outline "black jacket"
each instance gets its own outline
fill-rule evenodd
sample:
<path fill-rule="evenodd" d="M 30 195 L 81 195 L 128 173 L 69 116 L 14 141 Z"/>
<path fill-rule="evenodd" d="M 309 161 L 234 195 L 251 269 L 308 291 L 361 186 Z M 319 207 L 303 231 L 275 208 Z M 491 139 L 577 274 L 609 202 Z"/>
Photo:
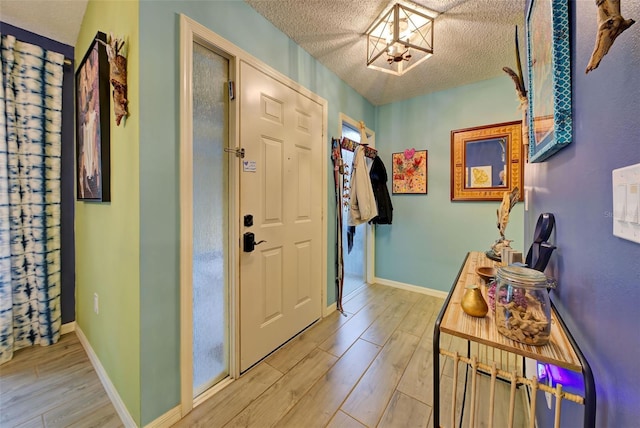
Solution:
<path fill-rule="evenodd" d="M 375 156 L 370 172 L 370 178 L 378 211 L 378 215 L 368 222 L 374 224 L 392 224 L 393 210 L 392 204 L 387 187 L 387 175 L 385 167 L 379 156 Z"/>

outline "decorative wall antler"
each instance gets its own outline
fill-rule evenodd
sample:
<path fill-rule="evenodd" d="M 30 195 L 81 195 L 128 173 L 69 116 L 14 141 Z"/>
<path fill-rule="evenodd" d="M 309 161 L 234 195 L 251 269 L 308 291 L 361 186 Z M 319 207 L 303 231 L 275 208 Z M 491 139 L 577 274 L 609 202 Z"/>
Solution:
<path fill-rule="evenodd" d="M 602 59 L 608 52 L 617 37 L 636 22 L 632 19 L 625 19 L 621 16 L 620 9 L 620 0 L 596 0 L 596 4 L 598 8 L 598 18 L 597 16 L 598 30 L 594 50 L 586 70 L 586 74 L 597 68 Z"/>
<path fill-rule="evenodd" d="M 121 53 L 125 43 L 124 39 L 116 38 L 111 32 L 108 44 L 98 39 L 101 44 L 105 45 L 110 66 L 110 81 L 113 87 L 113 91 L 114 111 L 117 125 L 119 126 L 122 118 L 128 116 L 127 103 L 128 105 L 127 94 L 127 60 Z"/>

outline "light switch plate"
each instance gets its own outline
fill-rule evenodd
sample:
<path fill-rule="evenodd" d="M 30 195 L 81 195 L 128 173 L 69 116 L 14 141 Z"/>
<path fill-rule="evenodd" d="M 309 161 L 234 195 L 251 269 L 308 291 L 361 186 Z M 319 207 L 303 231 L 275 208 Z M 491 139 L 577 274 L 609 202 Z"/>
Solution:
<path fill-rule="evenodd" d="M 640 163 L 626 167 L 612 170 L 613 215 L 613 235 L 625 239 L 638 243 L 640 243 Z"/>
<path fill-rule="evenodd" d="M 631 183 L 626 186 L 626 201 L 625 220 L 628 222 L 637 224 L 639 221 L 638 216 L 640 208 L 640 183 Z"/>
<path fill-rule="evenodd" d="M 619 220 L 624 221 L 626 213 L 626 206 L 627 184 L 618 184 L 614 186 L 613 193 L 614 191 L 613 198 L 614 203 L 613 208 L 613 216 L 614 220 Z"/>

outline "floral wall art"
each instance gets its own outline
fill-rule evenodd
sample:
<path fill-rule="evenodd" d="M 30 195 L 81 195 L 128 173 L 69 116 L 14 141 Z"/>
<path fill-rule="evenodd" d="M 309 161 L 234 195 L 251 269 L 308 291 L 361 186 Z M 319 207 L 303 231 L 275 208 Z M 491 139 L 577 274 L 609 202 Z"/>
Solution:
<path fill-rule="evenodd" d="M 427 161 L 428 150 L 423 150 L 417 151 L 414 149 L 407 149 L 403 153 L 393 153 L 393 181 L 392 190 L 394 194 L 427 194 Z"/>

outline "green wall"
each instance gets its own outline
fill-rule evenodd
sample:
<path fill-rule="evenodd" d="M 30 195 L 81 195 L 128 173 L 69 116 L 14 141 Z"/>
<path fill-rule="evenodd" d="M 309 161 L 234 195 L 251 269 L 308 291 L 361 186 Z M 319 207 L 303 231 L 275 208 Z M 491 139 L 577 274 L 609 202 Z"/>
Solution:
<path fill-rule="evenodd" d="M 140 343 L 142 424 L 148 423 L 178 404 L 180 400 L 179 321 L 179 88 L 179 14 L 183 13 L 329 101 L 327 140 L 339 130 L 339 112 L 344 113 L 357 120 L 363 120 L 375 130 L 375 110 L 373 106 L 242 1 L 141 1 L 140 6 L 140 185 L 140 259 L 141 332 Z M 335 301 L 334 281 L 335 271 L 333 264 L 335 240 L 332 220 L 335 215 L 332 176 L 328 167 L 327 182 L 329 204 L 327 298 L 328 303 Z"/>
<path fill-rule="evenodd" d="M 138 3 L 130 1 L 106 1 L 91 0 L 88 4 L 75 49 L 77 66 L 79 64 L 98 30 L 103 32 L 126 37 L 128 53 L 128 93 L 130 117 L 116 127 L 111 100 L 111 203 L 75 202 L 76 251 L 76 303 L 77 323 L 84 333 L 135 421 L 140 424 L 140 334 L 139 207 L 139 80 Z M 99 315 L 93 312 L 93 293 L 99 294 Z"/>
<path fill-rule="evenodd" d="M 379 107 L 377 111 L 376 145 L 390 177 L 392 153 L 411 148 L 428 151 L 428 195 L 392 195 L 394 210 L 393 225 L 376 227 L 376 277 L 446 291 L 450 289 L 466 253 L 475 250 L 487 250 L 499 235 L 496 225 L 496 211 L 500 202 L 450 202 L 450 132 L 454 130 L 521 119 L 513 82 L 506 76 L 423 96 Z M 518 203 L 512 210 L 506 236 L 514 241 L 511 247 L 523 251 L 523 203 Z"/>

